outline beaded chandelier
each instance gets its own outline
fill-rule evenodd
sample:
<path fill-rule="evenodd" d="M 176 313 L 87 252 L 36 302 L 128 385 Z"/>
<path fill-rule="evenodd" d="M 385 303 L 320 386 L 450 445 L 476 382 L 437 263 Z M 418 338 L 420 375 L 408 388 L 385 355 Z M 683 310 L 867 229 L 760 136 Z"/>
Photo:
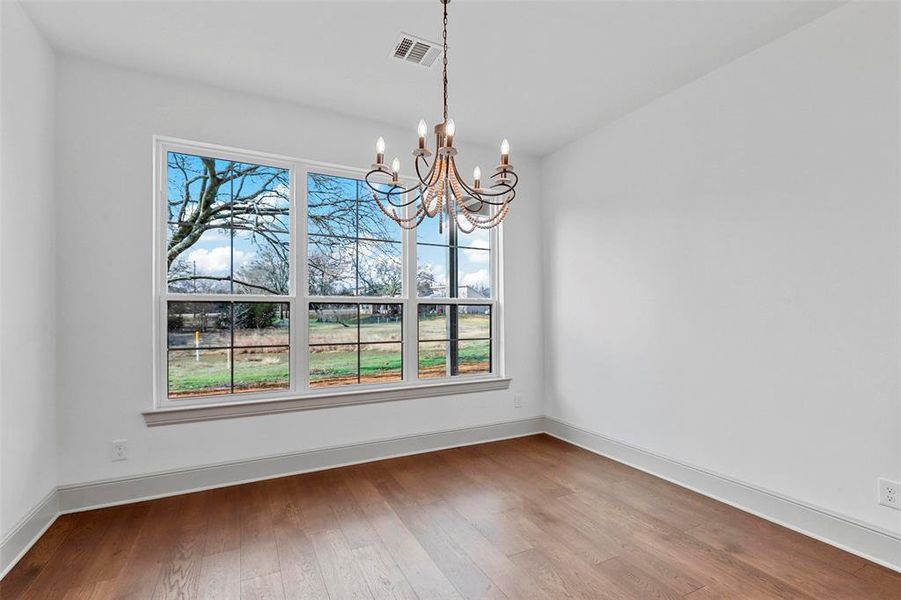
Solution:
<path fill-rule="evenodd" d="M 427 126 L 424 120 L 420 120 L 418 127 L 418 146 L 412 153 L 417 183 L 405 189 L 400 180 L 400 160 L 395 156 L 389 168 L 385 163 L 385 141 L 380 136 L 376 145 L 376 160 L 365 178 L 375 201 L 383 212 L 405 229 L 413 229 L 427 217 L 438 218 L 439 231 L 443 231 L 445 222 L 465 233 L 470 233 L 476 229 L 489 229 L 499 224 L 506 216 L 514 197 L 518 178 L 509 159 L 510 144 L 504 139 L 500 147 L 500 162 L 484 188 L 480 168 L 476 166 L 473 172 L 473 184 L 469 185 L 460 174 L 455 161 L 457 150 L 454 146 L 455 122 L 448 115 L 448 81 L 447 6 L 450 0 L 440 0 L 443 7 L 443 122 L 434 127 L 436 148 L 435 158 L 429 164 L 432 153 L 426 145 Z"/>

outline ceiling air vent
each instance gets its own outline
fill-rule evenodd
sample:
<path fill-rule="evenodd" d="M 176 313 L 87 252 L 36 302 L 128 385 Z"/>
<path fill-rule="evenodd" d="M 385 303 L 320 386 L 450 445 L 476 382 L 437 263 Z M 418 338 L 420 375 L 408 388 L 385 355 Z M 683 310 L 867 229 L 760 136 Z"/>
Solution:
<path fill-rule="evenodd" d="M 432 66 L 441 52 L 441 47 L 436 43 L 402 32 L 399 36 L 393 51 L 391 57 L 428 68 Z"/>

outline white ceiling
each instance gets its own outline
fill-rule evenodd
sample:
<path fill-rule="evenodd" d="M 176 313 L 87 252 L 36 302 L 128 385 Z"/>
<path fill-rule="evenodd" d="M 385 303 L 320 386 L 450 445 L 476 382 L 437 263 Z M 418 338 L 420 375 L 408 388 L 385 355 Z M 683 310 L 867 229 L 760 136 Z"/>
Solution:
<path fill-rule="evenodd" d="M 456 0 L 450 4 L 449 46 L 450 111 L 458 126 L 458 137 L 494 144 L 507 136 L 515 149 L 541 156 L 589 130 L 610 121 L 822 15 L 837 5 L 827 2 L 483 2 Z M 128 67 L 270 96 L 410 128 L 412 138 L 420 117 L 433 124 L 441 115 L 440 58 L 431 70 L 387 58 L 400 31 L 440 41 L 441 8 L 438 0 L 411 2 L 174 2 L 168 1 L 28 2 L 27 11 L 57 50 Z"/>

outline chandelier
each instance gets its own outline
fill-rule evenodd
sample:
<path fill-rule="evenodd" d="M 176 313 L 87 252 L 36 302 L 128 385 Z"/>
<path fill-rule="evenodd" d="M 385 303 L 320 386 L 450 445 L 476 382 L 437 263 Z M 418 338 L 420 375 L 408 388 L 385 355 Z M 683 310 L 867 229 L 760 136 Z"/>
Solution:
<path fill-rule="evenodd" d="M 427 126 L 424 120 L 420 120 L 418 127 L 418 146 L 412 153 L 417 183 L 405 189 L 400 181 L 400 161 L 396 156 L 389 167 L 385 163 L 385 141 L 380 136 L 376 144 L 376 160 L 365 179 L 380 209 L 403 228 L 412 230 L 426 218 L 438 218 L 439 233 L 443 231 L 446 222 L 449 227 L 455 226 L 464 233 L 470 233 L 477 229 L 489 229 L 499 224 L 506 216 L 514 197 L 518 178 L 509 159 L 510 146 L 505 138 L 500 146 L 500 162 L 483 188 L 481 169 L 476 165 L 471 186 L 460 175 L 456 162 L 457 149 L 454 145 L 455 123 L 448 115 L 448 81 L 447 6 L 450 0 L 440 0 L 443 5 L 443 122 L 434 127 L 436 155 L 429 165 L 432 154 L 426 143 Z"/>

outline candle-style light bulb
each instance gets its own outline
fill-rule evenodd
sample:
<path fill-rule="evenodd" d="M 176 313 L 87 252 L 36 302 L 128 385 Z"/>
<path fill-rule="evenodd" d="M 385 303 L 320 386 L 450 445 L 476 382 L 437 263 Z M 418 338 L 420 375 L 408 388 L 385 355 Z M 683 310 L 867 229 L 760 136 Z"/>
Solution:
<path fill-rule="evenodd" d="M 473 171 L 474 187 L 476 190 L 480 189 L 481 171 L 479 166 L 476 166 Z"/>
<path fill-rule="evenodd" d="M 380 165 L 384 163 L 385 143 L 384 139 L 380 136 L 377 140 L 376 145 L 377 154 L 376 163 Z"/>
<path fill-rule="evenodd" d="M 501 164 L 506 166 L 509 162 L 510 145 L 507 139 L 504 139 L 501 144 L 500 148 L 501 156 Z"/>
<path fill-rule="evenodd" d="M 391 167 L 394 181 L 398 180 L 399 171 L 400 167 L 400 162 L 398 157 L 396 157 L 392 160 Z"/>
<path fill-rule="evenodd" d="M 455 134 L 455 125 L 454 120 L 451 118 L 447 120 L 445 127 L 446 139 L 446 146 L 450 148 L 453 144 L 453 138 Z"/>
<path fill-rule="evenodd" d="M 427 126 L 424 120 L 420 120 L 418 126 L 418 133 L 419 149 L 425 149 L 426 145 Z"/>

